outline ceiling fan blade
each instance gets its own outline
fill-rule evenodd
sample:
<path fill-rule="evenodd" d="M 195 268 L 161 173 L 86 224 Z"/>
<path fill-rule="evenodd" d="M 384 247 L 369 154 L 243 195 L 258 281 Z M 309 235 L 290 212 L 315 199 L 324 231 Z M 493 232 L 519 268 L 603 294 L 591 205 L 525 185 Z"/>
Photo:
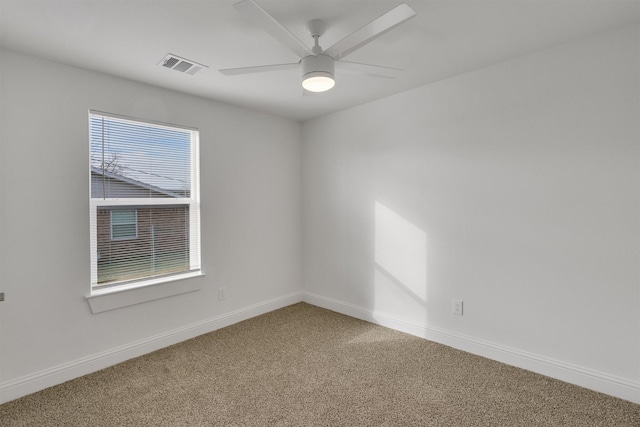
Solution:
<path fill-rule="evenodd" d="M 260 27 L 295 53 L 301 58 L 306 56 L 312 54 L 311 50 L 301 41 L 265 10 L 253 0 L 244 0 L 234 4 L 234 8 L 252 22 Z"/>
<path fill-rule="evenodd" d="M 351 62 L 344 61 L 336 62 L 336 67 L 342 70 L 348 71 L 352 71 L 372 76 L 386 78 L 395 78 L 399 76 L 404 70 L 395 68 L 366 64 Z"/>
<path fill-rule="evenodd" d="M 344 57 L 368 43 L 379 37 L 395 27 L 416 15 L 416 13 L 412 8 L 405 4 L 401 4 L 380 17 L 342 39 L 326 50 L 323 53 L 338 60 Z"/>
<path fill-rule="evenodd" d="M 225 75 L 237 75 L 255 73 L 265 72 L 286 70 L 290 69 L 299 68 L 300 64 L 298 63 L 288 63 L 284 64 L 280 64 L 259 66 L 255 66 L 235 68 L 220 69 L 219 72 Z"/>

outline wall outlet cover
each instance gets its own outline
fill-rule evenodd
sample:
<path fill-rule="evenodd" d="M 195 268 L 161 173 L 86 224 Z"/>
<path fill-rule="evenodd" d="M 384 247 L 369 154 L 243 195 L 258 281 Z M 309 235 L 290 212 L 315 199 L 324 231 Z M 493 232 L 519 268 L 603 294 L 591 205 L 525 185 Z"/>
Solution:
<path fill-rule="evenodd" d="M 463 314 L 463 300 L 459 299 L 453 299 L 452 304 L 452 312 L 453 314 L 462 316 Z"/>

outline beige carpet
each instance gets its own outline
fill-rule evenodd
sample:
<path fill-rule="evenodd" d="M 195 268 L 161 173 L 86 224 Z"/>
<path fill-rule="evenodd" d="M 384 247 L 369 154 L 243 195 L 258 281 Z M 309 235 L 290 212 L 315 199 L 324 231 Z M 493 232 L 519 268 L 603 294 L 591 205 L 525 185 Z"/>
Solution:
<path fill-rule="evenodd" d="M 300 303 L 196 338 L 0 406 L 0 426 L 390 426 L 640 426 L 640 406 L 408 335 L 305 304 Z"/>

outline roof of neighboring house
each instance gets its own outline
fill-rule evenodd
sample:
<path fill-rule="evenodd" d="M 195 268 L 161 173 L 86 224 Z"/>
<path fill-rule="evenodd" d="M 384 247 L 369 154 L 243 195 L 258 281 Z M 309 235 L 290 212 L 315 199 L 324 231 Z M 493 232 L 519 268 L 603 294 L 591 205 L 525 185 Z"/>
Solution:
<path fill-rule="evenodd" d="M 170 197 L 177 198 L 184 198 L 186 194 L 175 191 L 165 189 L 140 181 L 134 179 L 123 175 L 108 171 L 95 166 L 91 166 L 91 172 L 99 176 L 105 176 L 105 177 L 123 182 L 148 190 L 163 194 Z"/>

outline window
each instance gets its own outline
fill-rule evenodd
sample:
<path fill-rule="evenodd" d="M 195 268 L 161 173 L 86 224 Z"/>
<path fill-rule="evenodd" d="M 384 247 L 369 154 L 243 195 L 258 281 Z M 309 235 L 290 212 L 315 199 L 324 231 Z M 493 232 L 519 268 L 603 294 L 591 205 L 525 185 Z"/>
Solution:
<path fill-rule="evenodd" d="M 114 209 L 110 211 L 111 235 L 111 240 L 118 240 L 133 239 L 137 238 L 137 209 Z"/>
<path fill-rule="evenodd" d="M 111 288 L 121 290 L 190 276 L 200 271 L 199 190 L 198 131 L 190 128 L 140 121 L 120 116 L 91 111 L 89 115 L 91 195 L 90 200 L 91 252 L 91 293 Z"/>

